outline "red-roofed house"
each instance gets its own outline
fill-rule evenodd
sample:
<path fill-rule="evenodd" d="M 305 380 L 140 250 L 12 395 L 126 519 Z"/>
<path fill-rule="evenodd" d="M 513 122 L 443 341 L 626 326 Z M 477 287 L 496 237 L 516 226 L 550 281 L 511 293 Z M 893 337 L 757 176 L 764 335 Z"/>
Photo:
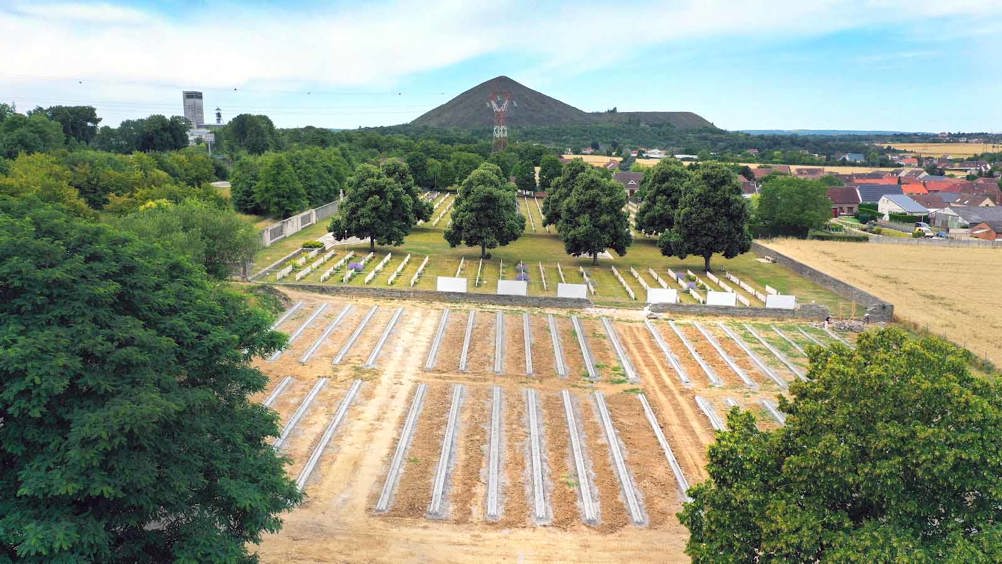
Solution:
<path fill-rule="evenodd" d="M 902 184 L 901 187 L 903 193 L 910 196 L 913 195 L 928 194 L 928 191 L 923 184 L 919 183 L 910 183 L 906 184 Z"/>
<path fill-rule="evenodd" d="M 832 217 L 838 217 L 841 215 L 853 215 L 857 212 L 860 201 L 859 193 L 855 187 L 828 187 L 827 194 L 832 203 Z"/>
<path fill-rule="evenodd" d="M 958 179 L 939 179 L 935 180 L 927 180 L 923 182 L 928 192 L 960 192 L 961 188 L 965 181 Z"/>

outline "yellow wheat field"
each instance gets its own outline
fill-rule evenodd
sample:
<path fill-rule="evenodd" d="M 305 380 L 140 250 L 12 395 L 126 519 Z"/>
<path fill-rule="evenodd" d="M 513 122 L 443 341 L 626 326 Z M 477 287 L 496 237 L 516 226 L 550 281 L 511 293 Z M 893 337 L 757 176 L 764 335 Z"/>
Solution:
<path fill-rule="evenodd" d="M 998 336 L 1002 333 L 1002 303 L 999 299 L 995 281 L 1002 268 L 1002 249 L 890 245 L 781 239 L 765 242 L 770 248 L 871 293 L 893 304 L 898 318 L 949 339 L 1002 367 L 1002 350 L 997 345 Z"/>
<path fill-rule="evenodd" d="M 1002 151 L 1002 145 L 998 144 L 984 143 L 895 143 L 890 145 L 896 149 L 913 153 L 923 156 L 930 156 L 934 157 L 949 156 L 959 157 L 970 156 L 988 152 L 997 152 Z"/>

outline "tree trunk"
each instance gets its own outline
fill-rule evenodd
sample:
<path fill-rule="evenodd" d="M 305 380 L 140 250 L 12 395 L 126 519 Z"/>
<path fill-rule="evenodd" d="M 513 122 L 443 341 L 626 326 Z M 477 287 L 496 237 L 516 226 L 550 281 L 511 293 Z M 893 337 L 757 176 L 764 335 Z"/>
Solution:
<path fill-rule="evenodd" d="M 374 236 L 370 236 L 370 251 L 373 251 L 374 253 L 375 247 L 374 240 Z"/>
<path fill-rule="evenodd" d="M 482 242 L 481 247 L 481 256 L 482 260 L 487 258 L 486 249 L 486 244 Z"/>
<path fill-rule="evenodd" d="M 596 265 L 597 263 L 597 253 L 592 253 L 593 265 Z"/>
<path fill-rule="evenodd" d="M 703 256 L 704 260 L 704 271 L 707 272 L 711 272 L 710 264 L 710 260 L 712 255 L 705 255 Z"/>

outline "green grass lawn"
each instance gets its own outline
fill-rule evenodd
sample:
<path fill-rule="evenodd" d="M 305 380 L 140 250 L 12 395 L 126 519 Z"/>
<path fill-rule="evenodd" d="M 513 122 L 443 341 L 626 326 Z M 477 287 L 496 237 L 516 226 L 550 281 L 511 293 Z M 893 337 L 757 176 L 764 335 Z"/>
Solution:
<path fill-rule="evenodd" d="M 613 253 L 613 259 L 601 259 L 593 266 L 590 258 L 568 256 L 557 236 L 529 230 L 515 243 L 491 251 L 491 258 L 484 260 L 479 288 L 474 285 L 479 261 L 479 248 L 462 247 L 450 248 L 443 238 L 447 217 L 437 227 L 423 226 L 415 229 L 400 247 L 377 247 L 373 258 L 349 284 L 361 286 L 366 275 L 390 251 L 394 256 L 369 286 L 410 289 L 410 280 L 426 256 L 430 257 L 428 265 L 414 289 L 433 290 L 437 276 L 454 276 L 461 259 L 465 258 L 462 276 L 467 277 L 469 292 L 496 293 L 500 261 L 504 261 L 504 279 L 515 280 L 517 263 L 522 260 L 527 266 L 530 295 L 555 295 L 559 276 L 555 265 L 559 262 L 568 283 L 583 283 L 579 267 L 584 266 L 596 287 L 596 295 L 592 298 L 597 304 L 641 307 L 645 298 L 643 288 L 629 272 L 631 266 L 637 269 L 649 284 L 655 283 L 647 268 L 653 268 L 667 281 L 666 268 L 682 273 L 687 269 L 701 275 L 702 258 L 691 256 L 684 260 L 662 256 L 652 239 L 636 240 L 623 257 Z M 818 302 L 837 312 L 851 307 L 851 303 L 779 265 L 758 261 L 756 255 L 747 253 L 733 259 L 713 258 L 711 265 L 718 277 L 725 269 L 762 292 L 766 283 L 780 292 L 796 295 L 800 303 Z M 326 222 L 320 222 L 261 251 L 255 259 L 256 268 L 263 268 L 291 252 L 305 241 L 318 239 L 326 231 Z M 320 274 L 351 249 L 356 253 L 355 261 L 369 253 L 368 244 L 338 248 L 338 254 L 331 261 L 303 279 L 301 283 L 319 283 Z M 411 257 L 408 265 L 391 287 L 386 280 L 408 253 Z M 610 269 L 614 264 L 636 295 L 637 301 L 631 300 Z M 341 284 L 343 269 L 328 280 L 326 284 Z M 538 269 L 541 263 L 546 276 L 547 290 L 543 290 Z M 682 303 L 695 303 L 691 296 L 681 295 Z M 678 287 L 668 280 L 670 288 Z M 293 282 L 292 276 L 282 281 Z"/>

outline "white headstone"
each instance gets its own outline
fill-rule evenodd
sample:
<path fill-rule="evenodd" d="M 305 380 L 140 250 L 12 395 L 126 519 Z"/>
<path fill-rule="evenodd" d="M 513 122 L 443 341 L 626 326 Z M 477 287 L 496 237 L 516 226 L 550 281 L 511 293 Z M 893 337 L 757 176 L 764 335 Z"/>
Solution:
<path fill-rule="evenodd" d="M 647 290 L 647 304 L 666 303 L 678 303 L 678 291 L 674 289 L 669 289 L 649 287 Z"/>
<path fill-rule="evenodd" d="M 766 295 L 765 307 L 769 309 L 786 309 L 791 310 L 796 308 L 796 297 L 792 295 L 785 295 L 776 294 L 772 295 Z"/>
<path fill-rule="evenodd" d="M 707 291 L 706 296 L 706 305 L 723 306 L 736 306 L 736 294 L 731 292 Z"/>
<path fill-rule="evenodd" d="M 467 293 L 467 278 L 448 277 L 440 276 L 437 279 L 436 289 L 440 292 L 450 292 Z"/>
<path fill-rule="evenodd" d="M 587 299 L 587 294 L 588 290 L 586 284 L 580 284 L 558 283 L 557 292 L 557 296 L 563 298 L 574 298 Z"/>
<path fill-rule="evenodd" d="M 498 282 L 497 293 L 499 295 L 506 295 L 527 296 L 528 286 L 528 281 L 510 280 L 501 280 Z"/>

